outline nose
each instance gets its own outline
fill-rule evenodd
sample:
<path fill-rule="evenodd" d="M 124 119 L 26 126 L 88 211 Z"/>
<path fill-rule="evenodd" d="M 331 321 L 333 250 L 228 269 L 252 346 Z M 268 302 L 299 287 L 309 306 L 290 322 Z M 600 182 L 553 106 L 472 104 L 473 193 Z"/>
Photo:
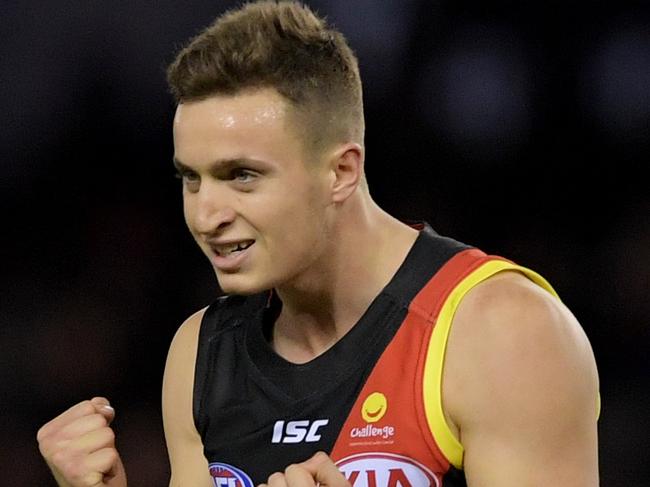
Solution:
<path fill-rule="evenodd" d="M 185 198 L 185 216 L 189 225 L 194 227 L 193 230 L 202 234 L 212 234 L 221 231 L 231 224 L 236 219 L 236 211 L 232 206 L 227 195 L 227 190 L 206 184 L 202 184 L 198 192 L 190 196 Z"/>

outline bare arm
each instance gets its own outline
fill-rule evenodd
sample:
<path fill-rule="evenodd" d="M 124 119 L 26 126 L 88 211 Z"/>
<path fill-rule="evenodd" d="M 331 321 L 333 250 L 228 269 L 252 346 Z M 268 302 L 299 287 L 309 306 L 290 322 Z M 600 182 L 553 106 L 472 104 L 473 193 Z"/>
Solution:
<path fill-rule="evenodd" d="M 449 340 L 443 382 L 444 407 L 453 429 L 457 430 L 465 450 L 464 466 L 469 487 L 532 487 L 552 485 L 559 487 L 598 487 L 597 423 L 598 379 L 593 353 L 583 330 L 568 309 L 552 296 L 517 273 L 507 272 L 496 276 L 479 285 L 466 296 L 457 311 Z"/>
<path fill-rule="evenodd" d="M 168 354 L 163 383 L 162 403 L 164 428 L 171 467 L 170 487 L 212 487 L 207 461 L 204 456 L 202 441 L 194 425 L 192 404 L 193 396 L 194 373 L 200 324 L 204 311 L 200 311 L 192 316 L 180 327 L 173 340 Z"/>

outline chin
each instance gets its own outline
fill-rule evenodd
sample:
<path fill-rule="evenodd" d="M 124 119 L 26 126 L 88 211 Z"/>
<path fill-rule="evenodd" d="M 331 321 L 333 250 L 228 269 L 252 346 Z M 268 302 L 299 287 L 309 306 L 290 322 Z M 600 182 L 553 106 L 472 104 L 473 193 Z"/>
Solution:
<path fill-rule="evenodd" d="M 267 290 L 271 287 L 265 283 L 238 275 L 221 275 L 217 272 L 217 281 L 222 292 L 229 295 L 243 295 L 243 296 L 256 294 Z"/>

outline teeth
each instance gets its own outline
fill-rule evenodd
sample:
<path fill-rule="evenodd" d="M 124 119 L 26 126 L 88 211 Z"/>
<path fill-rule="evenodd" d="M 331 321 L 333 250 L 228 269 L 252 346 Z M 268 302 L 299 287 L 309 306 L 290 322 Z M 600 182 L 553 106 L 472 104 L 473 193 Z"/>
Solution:
<path fill-rule="evenodd" d="M 219 249 L 219 253 L 223 254 L 227 254 L 231 253 L 238 248 L 238 244 L 230 244 L 232 245 L 222 246 Z"/>
<path fill-rule="evenodd" d="M 253 241 L 246 241 L 244 242 L 239 242 L 230 244 L 222 245 L 217 246 L 216 249 L 217 253 L 222 256 L 230 254 L 237 251 L 245 250 L 253 244 Z"/>

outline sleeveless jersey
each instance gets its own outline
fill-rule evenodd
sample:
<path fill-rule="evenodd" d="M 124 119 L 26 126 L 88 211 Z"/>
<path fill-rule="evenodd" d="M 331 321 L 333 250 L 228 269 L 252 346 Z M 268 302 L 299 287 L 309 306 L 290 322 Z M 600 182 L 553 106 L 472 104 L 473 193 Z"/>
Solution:
<path fill-rule="evenodd" d="M 292 364 L 274 353 L 268 342 L 269 329 L 282 306 L 272 293 L 221 297 L 206 310 L 201 326 L 195 376 L 193 405 L 194 421 L 201 437 L 215 487 L 253 487 L 265 481 L 271 473 L 284 470 L 288 465 L 306 460 L 317 451 L 327 451 L 354 487 L 454 487 L 467 485 L 462 471 L 463 448 L 446 423 L 442 407 L 441 380 L 447 339 L 453 315 L 463 296 L 478 283 L 503 270 L 517 270 L 553 294 L 550 285 L 537 274 L 504 259 L 438 235 L 425 224 L 401 267 L 351 330 L 326 352 L 305 364 Z"/>

